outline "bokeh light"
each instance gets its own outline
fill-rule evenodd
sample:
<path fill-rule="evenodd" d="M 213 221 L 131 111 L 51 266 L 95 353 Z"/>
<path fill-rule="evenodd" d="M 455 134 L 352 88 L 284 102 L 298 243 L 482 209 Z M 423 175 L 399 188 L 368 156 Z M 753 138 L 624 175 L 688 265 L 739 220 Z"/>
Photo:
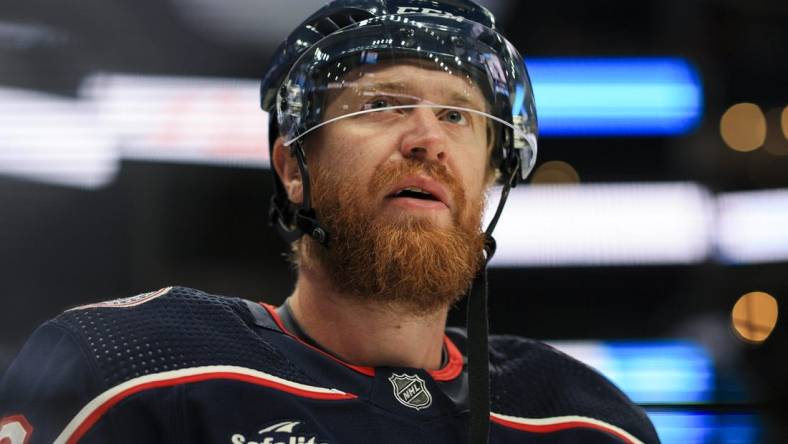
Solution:
<path fill-rule="evenodd" d="M 730 107 L 722 116 L 720 126 L 720 132 L 723 140 L 727 146 L 734 150 L 743 152 L 752 151 L 759 148 L 764 144 L 766 137 L 766 119 L 762 111 L 758 105 L 751 103 L 740 103 Z"/>
<path fill-rule="evenodd" d="M 778 304 L 776 299 L 768 293 L 760 292 L 756 291 L 745 294 L 738 300 L 733 309 L 732 314 L 732 324 L 736 332 L 740 338 L 748 342 L 755 343 L 762 343 L 770 336 L 776 325 L 778 318 Z"/>
<path fill-rule="evenodd" d="M 788 141 L 788 106 L 786 106 L 783 110 L 781 114 L 781 126 L 784 138 Z"/>
<path fill-rule="evenodd" d="M 767 131 L 763 149 L 769 153 L 776 156 L 788 156 L 788 140 L 785 133 L 786 129 L 786 119 L 788 115 L 784 109 L 775 108 L 768 111 L 765 116 L 767 124 Z"/>
<path fill-rule="evenodd" d="M 536 171 L 533 176 L 532 183 L 537 184 L 577 184 L 581 181 L 579 175 L 575 168 L 571 165 L 563 161 L 548 161 L 541 165 Z"/>

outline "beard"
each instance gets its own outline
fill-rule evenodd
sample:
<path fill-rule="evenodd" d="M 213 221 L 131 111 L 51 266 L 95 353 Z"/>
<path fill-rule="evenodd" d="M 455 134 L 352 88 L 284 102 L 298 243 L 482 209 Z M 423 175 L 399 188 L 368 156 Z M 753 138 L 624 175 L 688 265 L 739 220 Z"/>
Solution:
<path fill-rule="evenodd" d="M 372 302 L 408 315 L 428 315 L 456 303 L 470 287 L 483 260 L 484 237 L 481 228 L 483 197 L 469 203 L 461 186 L 444 165 L 428 160 L 406 159 L 400 162 L 388 162 L 378 166 L 368 187 L 361 186 L 344 177 L 312 168 L 312 202 L 319 219 L 331 237 L 327 249 L 307 236 L 302 237 L 295 245 L 296 262 L 299 266 L 322 269 L 336 292 L 366 303 Z M 405 215 L 394 220 L 383 218 L 379 196 L 404 178 L 423 173 L 444 185 L 454 198 L 451 227 L 441 227 L 428 218 Z"/>

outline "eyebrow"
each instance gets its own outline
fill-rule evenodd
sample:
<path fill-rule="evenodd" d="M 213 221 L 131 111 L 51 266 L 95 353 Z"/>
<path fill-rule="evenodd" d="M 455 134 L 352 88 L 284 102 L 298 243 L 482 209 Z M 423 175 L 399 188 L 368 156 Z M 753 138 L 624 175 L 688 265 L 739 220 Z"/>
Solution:
<path fill-rule="evenodd" d="M 413 95 L 413 89 L 405 85 L 401 82 L 374 82 L 372 83 L 359 85 L 360 89 L 364 90 L 381 91 L 388 91 L 406 95 Z M 440 104 L 449 105 L 474 109 L 478 109 L 480 104 L 468 98 L 468 96 L 457 91 L 451 91 L 448 96 L 448 103 L 438 103 Z M 480 111 L 486 111 L 486 103 L 482 102 Z M 417 94 L 416 96 L 421 96 L 421 94 Z"/>

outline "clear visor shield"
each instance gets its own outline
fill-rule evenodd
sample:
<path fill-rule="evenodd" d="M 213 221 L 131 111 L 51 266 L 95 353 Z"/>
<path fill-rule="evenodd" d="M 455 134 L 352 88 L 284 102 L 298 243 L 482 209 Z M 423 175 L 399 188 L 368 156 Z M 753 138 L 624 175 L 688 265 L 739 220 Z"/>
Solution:
<path fill-rule="evenodd" d="M 453 145 L 491 152 L 493 162 L 497 167 L 502 159 L 517 159 L 521 177 L 526 178 L 535 163 L 537 126 L 531 86 L 521 57 L 513 47 L 496 32 L 475 23 L 454 18 L 414 15 L 393 15 L 371 19 L 346 28 L 325 38 L 306 51 L 292 69 L 279 92 L 277 99 L 278 125 L 287 146 L 324 126 L 334 124 L 351 125 L 356 134 L 379 135 L 382 131 L 410 133 L 429 131 Z"/>

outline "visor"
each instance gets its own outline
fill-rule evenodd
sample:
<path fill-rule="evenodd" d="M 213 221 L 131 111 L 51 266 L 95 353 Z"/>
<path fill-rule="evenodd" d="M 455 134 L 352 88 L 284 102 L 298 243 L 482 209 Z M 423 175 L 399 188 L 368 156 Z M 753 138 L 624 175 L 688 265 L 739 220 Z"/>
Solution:
<path fill-rule="evenodd" d="M 461 19 L 409 14 L 377 17 L 349 26 L 326 37 L 304 52 L 289 72 L 279 91 L 276 103 L 279 131 L 288 146 L 323 126 L 352 119 L 353 124 L 370 131 L 407 130 L 418 123 L 432 123 L 443 131 L 447 140 L 480 149 L 492 149 L 492 161 L 498 166 L 505 164 L 505 159 L 517 159 L 520 176 L 525 179 L 535 164 L 537 124 L 532 91 L 523 60 L 511 44 L 496 32 L 477 23 Z"/>

